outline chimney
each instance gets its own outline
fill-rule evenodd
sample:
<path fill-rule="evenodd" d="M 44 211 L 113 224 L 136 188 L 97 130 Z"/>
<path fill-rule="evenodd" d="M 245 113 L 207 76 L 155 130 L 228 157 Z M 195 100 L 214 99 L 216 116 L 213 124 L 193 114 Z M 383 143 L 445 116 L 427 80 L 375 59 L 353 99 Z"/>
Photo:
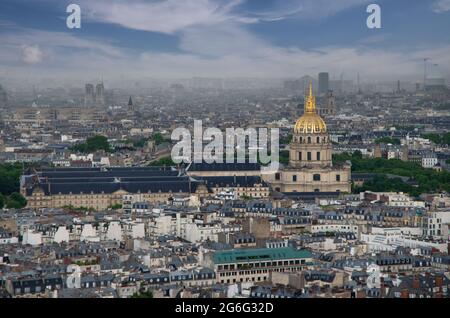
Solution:
<path fill-rule="evenodd" d="M 364 290 L 358 290 L 356 293 L 356 298 L 366 298 L 366 295 Z"/>
<path fill-rule="evenodd" d="M 404 298 L 409 298 L 409 290 L 407 289 L 403 289 L 401 292 L 401 296 L 399 297 Z"/>
<path fill-rule="evenodd" d="M 420 282 L 418 276 L 414 276 L 412 286 L 412 288 L 417 289 L 421 288 L 420 287 Z"/>
<path fill-rule="evenodd" d="M 435 279 L 435 286 L 440 288 L 440 290 L 442 289 L 443 285 L 443 277 L 441 276 L 436 276 Z"/>
<path fill-rule="evenodd" d="M 384 279 L 384 277 L 381 277 L 380 280 L 380 298 L 385 298 L 386 296 L 386 287 Z"/>

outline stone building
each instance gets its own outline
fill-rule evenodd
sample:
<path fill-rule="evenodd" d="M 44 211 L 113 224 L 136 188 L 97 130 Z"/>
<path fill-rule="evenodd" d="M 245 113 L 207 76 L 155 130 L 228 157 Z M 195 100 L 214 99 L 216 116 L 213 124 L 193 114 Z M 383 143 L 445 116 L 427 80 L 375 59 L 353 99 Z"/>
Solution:
<path fill-rule="evenodd" d="M 278 172 L 274 174 L 265 175 L 265 180 L 271 184 L 273 189 L 278 192 L 289 193 L 311 193 L 350 192 L 351 166 L 347 163 L 340 166 L 333 165 L 332 160 L 332 144 L 327 131 L 327 127 L 323 119 L 317 114 L 315 98 L 312 91 L 312 86 L 310 83 L 309 92 L 309 96 L 306 97 L 304 114 L 298 119 L 295 125 L 293 135 L 293 139 L 290 145 L 290 157 L 289 164 Z"/>

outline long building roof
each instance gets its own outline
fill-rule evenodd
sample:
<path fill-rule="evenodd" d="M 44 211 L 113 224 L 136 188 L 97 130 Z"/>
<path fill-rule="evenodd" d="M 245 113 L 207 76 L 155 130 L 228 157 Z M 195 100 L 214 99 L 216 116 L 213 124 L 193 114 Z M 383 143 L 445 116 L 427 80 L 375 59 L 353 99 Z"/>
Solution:
<path fill-rule="evenodd" d="M 219 251 L 215 252 L 213 256 L 213 260 L 215 264 L 242 263 L 257 261 L 266 261 L 283 260 L 290 259 L 311 258 L 312 256 L 311 252 L 304 250 L 297 250 L 290 247 L 284 248 L 272 248 L 250 249 L 240 249 L 225 251 Z"/>
<path fill-rule="evenodd" d="M 204 184 L 209 188 L 216 186 L 229 187 L 252 187 L 257 183 L 261 183 L 265 186 L 268 186 L 260 177 L 252 176 L 246 176 L 230 177 L 226 176 L 214 177 L 197 177 L 193 179 L 185 175 L 179 175 L 178 171 L 165 167 L 124 167 L 120 168 L 50 168 L 39 170 L 33 175 L 26 175 L 23 179 L 23 185 L 25 185 L 26 195 L 30 196 L 36 188 L 40 188 L 45 195 L 72 194 L 109 194 L 121 190 L 131 193 L 156 193 L 160 192 L 165 193 L 191 193 L 196 191 L 198 185 Z"/>

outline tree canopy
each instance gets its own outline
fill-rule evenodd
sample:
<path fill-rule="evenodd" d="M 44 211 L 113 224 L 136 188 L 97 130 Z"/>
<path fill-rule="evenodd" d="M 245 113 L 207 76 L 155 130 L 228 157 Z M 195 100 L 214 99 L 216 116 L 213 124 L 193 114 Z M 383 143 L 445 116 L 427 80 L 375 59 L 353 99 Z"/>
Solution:
<path fill-rule="evenodd" d="M 427 134 L 423 134 L 422 137 L 423 138 L 431 140 L 432 142 L 438 145 L 450 145 L 450 132 L 448 132 L 444 134 L 437 134 L 433 133 Z"/>
<path fill-rule="evenodd" d="M 450 172 L 446 171 L 437 171 L 433 169 L 427 169 L 416 163 L 403 161 L 396 159 L 374 158 L 361 158 L 359 154 L 354 154 L 345 153 L 332 156 L 334 163 L 344 162 L 349 159 L 352 163 L 352 172 L 369 173 L 373 173 L 386 176 L 376 178 L 370 182 L 366 182 L 363 189 L 377 191 L 377 189 L 384 189 L 384 191 L 400 191 L 407 192 L 413 195 L 417 195 L 421 193 L 441 191 L 450 191 Z M 401 176 L 410 178 L 411 183 L 406 183 L 400 179 L 398 180 L 386 177 L 387 174 Z M 414 186 L 412 183 L 418 183 Z"/>
<path fill-rule="evenodd" d="M 396 138 L 388 137 L 380 137 L 382 138 L 377 138 L 375 141 L 375 143 L 380 144 L 387 144 L 400 145 L 401 143 L 400 139 Z"/>
<path fill-rule="evenodd" d="M 99 150 L 103 150 L 107 152 L 111 152 L 112 150 L 107 138 L 104 136 L 97 135 L 97 136 L 88 137 L 84 143 L 77 144 L 75 145 L 70 149 L 77 152 L 86 153 L 94 152 Z"/>

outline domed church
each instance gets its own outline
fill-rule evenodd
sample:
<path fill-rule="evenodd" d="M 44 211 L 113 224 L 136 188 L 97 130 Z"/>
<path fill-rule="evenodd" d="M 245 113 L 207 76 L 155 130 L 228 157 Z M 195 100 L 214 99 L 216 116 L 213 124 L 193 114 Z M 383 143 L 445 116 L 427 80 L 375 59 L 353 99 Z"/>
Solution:
<path fill-rule="evenodd" d="M 266 175 L 264 180 L 271 184 L 273 190 L 285 193 L 308 193 L 319 192 L 323 193 L 338 192 L 351 192 L 351 186 L 350 182 L 351 174 L 351 168 L 350 164 L 345 164 L 341 166 L 333 166 L 332 159 L 332 144 L 328 135 L 326 123 L 316 112 L 316 103 L 312 88 L 312 84 L 309 85 L 309 94 L 305 99 L 304 113 L 297 121 L 294 127 L 293 138 L 290 147 L 290 158 L 288 166 L 281 168 L 277 173 Z"/>

